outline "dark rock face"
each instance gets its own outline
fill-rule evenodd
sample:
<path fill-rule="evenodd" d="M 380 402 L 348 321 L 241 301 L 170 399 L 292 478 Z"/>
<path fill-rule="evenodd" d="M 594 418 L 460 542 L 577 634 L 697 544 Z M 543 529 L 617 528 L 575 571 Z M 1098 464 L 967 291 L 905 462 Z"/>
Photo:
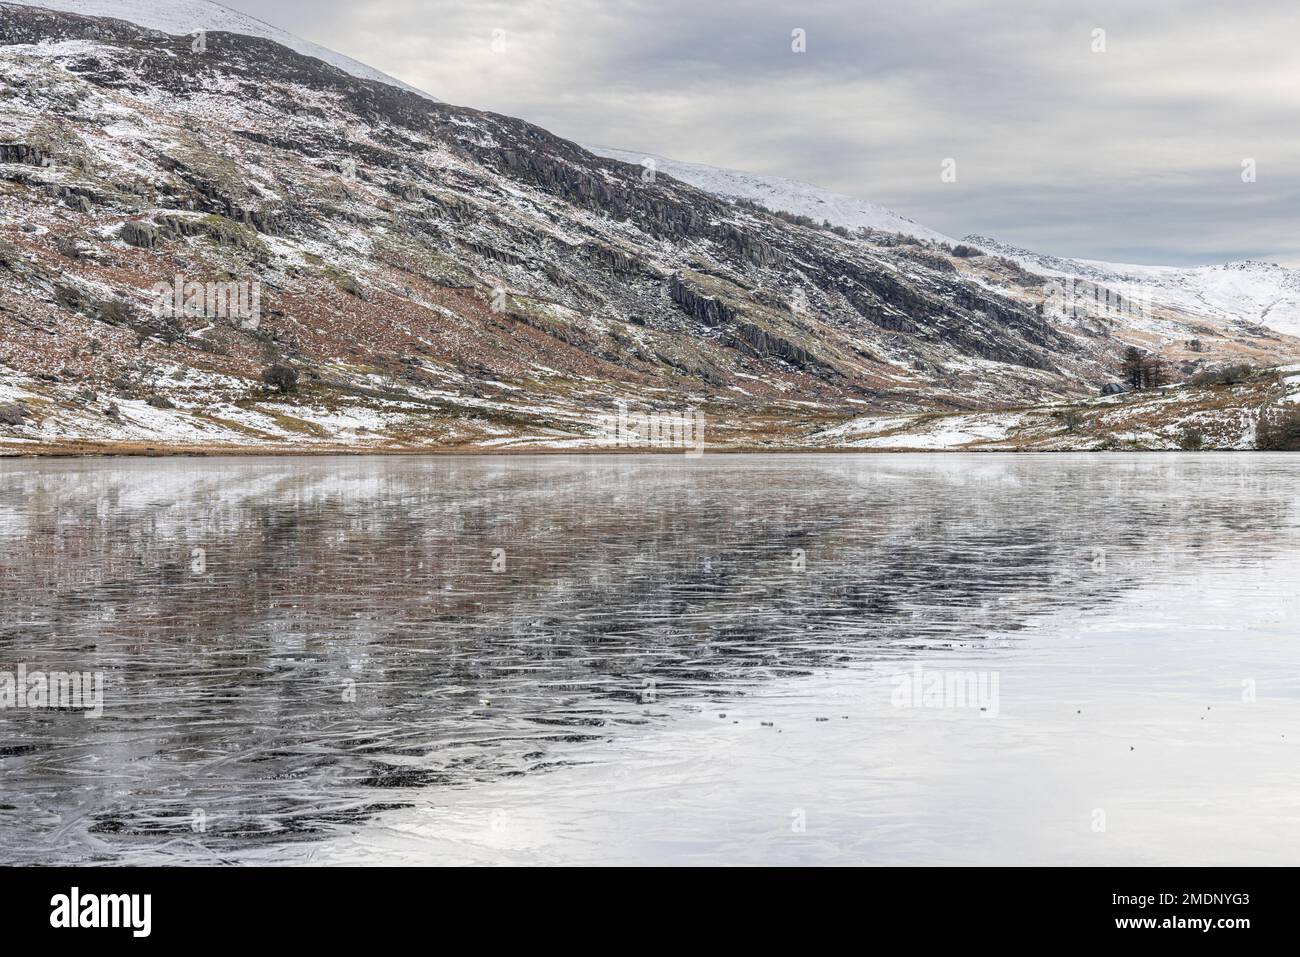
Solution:
<path fill-rule="evenodd" d="M 718 240 L 725 248 L 745 262 L 755 266 L 764 267 L 776 264 L 780 257 L 771 246 L 748 233 L 733 226 L 722 226 L 718 232 Z"/>
<path fill-rule="evenodd" d="M 77 212 L 84 213 L 90 213 L 93 207 L 91 199 L 86 191 L 66 187 L 57 190 L 56 194 L 66 206 Z"/>
<path fill-rule="evenodd" d="M 671 297 L 690 317 L 711 328 L 720 326 L 735 319 L 737 312 L 720 300 L 697 293 L 683 282 L 679 274 L 674 274 L 669 279 L 668 290 Z"/>
<path fill-rule="evenodd" d="M 48 153 L 42 149 L 24 144 L 18 143 L 0 143 L 0 163 L 6 163 L 39 166 L 47 166 L 52 162 Z"/>
<path fill-rule="evenodd" d="M 779 359 L 801 369 L 817 367 L 827 372 L 832 371 L 816 359 L 805 349 L 749 323 L 741 323 L 736 326 L 732 343 L 739 348 L 748 348 L 754 355 L 764 358 L 771 357 Z"/>
<path fill-rule="evenodd" d="M 1100 394 L 1104 396 L 1123 394 L 1131 390 L 1125 385 L 1118 382 L 1111 382 L 1102 387 Z"/>
<path fill-rule="evenodd" d="M 584 248 L 593 262 L 605 267 L 615 274 L 623 276 L 631 276 L 643 274 L 653 274 L 646 264 L 632 255 L 617 249 L 597 243 L 589 243 Z"/>
<path fill-rule="evenodd" d="M 129 245 L 145 249 L 152 249 L 158 242 L 161 233 L 156 227 L 146 222 L 134 221 L 129 221 L 124 224 L 119 232 L 119 237 Z"/>

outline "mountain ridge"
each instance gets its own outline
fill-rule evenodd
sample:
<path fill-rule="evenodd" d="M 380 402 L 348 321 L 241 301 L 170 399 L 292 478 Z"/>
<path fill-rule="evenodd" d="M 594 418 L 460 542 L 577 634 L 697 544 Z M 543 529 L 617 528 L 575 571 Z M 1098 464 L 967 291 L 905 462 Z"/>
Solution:
<path fill-rule="evenodd" d="M 644 160 L 653 160 L 656 169 L 708 192 L 730 199 L 744 199 L 757 202 L 775 211 L 807 216 L 816 221 L 828 220 L 832 225 L 854 230 L 864 228 L 896 233 L 928 241 L 955 244 L 956 240 L 913 221 L 883 206 L 796 180 L 681 161 L 651 153 L 582 144 L 594 154 L 641 166 Z"/>
<path fill-rule="evenodd" d="M 1300 287 L 1300 271 L 1261 260 L 1245 260 L 1193 267 L 1149 266 L 1042 254 L 990 237 L 970 233 L 958 241 L 881 205 L 798 180 L 669 158 L 656 153 L 583 143 L 583 147 L 600 156 L 638 165 L 645 159 L 654 160 L 661 171 L 722 198 L 755 200 L 775 211 L 804 215 L 850 229 L 867 228 L 888 231 L 936 242 L 982 244 L 1043 272 L 1084 276 L 1089 269 L 1110 277 L 1174 271 L 1181 275 L 1257 262 L 1284 272 L 1290 282 Z M 211 0 L 4 0 L 10 3 L 93 17 L 110 17 L 169 33 L 188 35 L 194 28 L 238 33 L 270 40 L 326 62 L 360 78 L 384 82 L 437 101 L 433 95 L 344 55 Z M 1079 264 L 1074 271 L 1047 266 L 1052 261 Z M 1280 330 L 1293 334 L 1300 330 L 1300 317 Z"/>

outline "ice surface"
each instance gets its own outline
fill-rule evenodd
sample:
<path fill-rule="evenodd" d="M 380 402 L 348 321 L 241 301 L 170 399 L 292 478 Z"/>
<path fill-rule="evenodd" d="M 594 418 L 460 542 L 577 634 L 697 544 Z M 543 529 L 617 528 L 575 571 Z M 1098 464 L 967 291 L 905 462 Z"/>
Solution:
<path fill-rule="evenodd" d="M 0 462 L 0 665 L 104 673 L 105 715 L 30 709 L 0 711 L 0 860 L 12 862 L 297 860 L 942 861 L 1183 861 L 1203 846 L 1208 860 L 1267 861 L 1300 849 L 1292 803 L 1300 705 L 1294 669 L 1296 472 L 1285 455 L 1098 455 L 537 456 L 11 461 Z M 888 676 L 916 666 L 1001 674 L 999 713 L 892 708 Z M 1088 815 L 1108 808 L 1109 836 L 1094 841 Z M 1258 701 L 1243 709 L 1242 680 L 1258 687 Z M 791 832 L 793 810 L 806 811 L 807 831 Z"/>

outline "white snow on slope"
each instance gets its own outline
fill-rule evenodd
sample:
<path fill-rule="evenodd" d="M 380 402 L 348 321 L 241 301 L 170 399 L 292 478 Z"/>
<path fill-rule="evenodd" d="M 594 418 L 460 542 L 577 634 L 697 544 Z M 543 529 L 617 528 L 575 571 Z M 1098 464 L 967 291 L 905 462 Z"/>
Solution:
<path fill-rule="evenodd" d="M 302 39 L 262 21 L 208 0 L 3 0 L 7 3 L 87 16 L 118 19 L 172 35 L 188 35 L 197 30 L 234 33 L 273 41 L 299 53 L 322 61 L 358 78 L 386 83 L 436 101 L 434 97 L 393 77 L 341 54 Z"/>
<path fill-rule="evenodd" d="M 1272 263 L 1245 261 L 1186 269 L 1115 264 L 1081 260 L 1083 264 L 1151 286 L 1155 300 L 1188 311 L 1251 323 L 1258 323 L 1283 334 L 1300 336 L 1300 272 Z"/>
<path fill-rule="evenodd" d="M 638 165 L 651 158 L 656 170 L 704 191 L 729 199 L 749 199 L 773 210 L 808 216 L 820 223 L 824 221 L 850 229 L 867 228 L 904 234 L 921 239 L 953 244 L 955 240 L 904 217 L 882 206 L 801 182 L 778 177 L 682 162 L 651 154 L 583 144 L 584 148 L 599 156 Z"/>
<path fill-rule="evenodd" d="M 963 241 L 987 252 L 1013 259 L 1025 268 L 1042 275 L 1075 277 L 1108 288 L 1146 287 L 1154 305 L 1227 321 L 1263 325 L 1282 334 L 1300 336 L 1300 271 L 1272 263 L 1245 261 L 1196 267 L 1149 266 L 1063 258 L 1040 254 L 986 237 L 969 236 Z"/>

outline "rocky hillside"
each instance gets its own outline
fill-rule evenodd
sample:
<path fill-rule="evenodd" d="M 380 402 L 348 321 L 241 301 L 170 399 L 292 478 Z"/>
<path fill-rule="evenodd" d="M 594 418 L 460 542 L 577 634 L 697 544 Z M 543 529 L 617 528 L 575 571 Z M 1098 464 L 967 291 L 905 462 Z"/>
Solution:
<path fill-rule="evenodd" d="M 703 414 L 709 445 L 794 447 L 862 415 L 990 410 L 1089 396 L 1110 378 L 1123 343 L 1151 343 L 1151 329 L 1113 316 L 1045 310 L 1043 277 L 1004 257 L 888 231 L 846 228 L 706 192 L 659 171 L 600 156 L 520 120 L 444 103 L 259 36 L 210 31 L 202 42 L 114 19 L 0 2 L 0 451 L 83 450 L 580 447 L 609 444 L 605 425 L 616 410 Z M 1180 360 L 1187 369 L 1244 355 L 1261 363 L 1300 353 L 1295 341 L 1270 331 L 1173 311 L 1160 316 L 1165 341 L 1198 343 Z"/>
<path fill-rule="evenodd" d="M 803 444 L 814 447 L 876 451 L 1247 451 L 1262 447 L 1274 450 L 1295 450 L 1295 434 L 1300 432 L 1300 365 L 1260 369 L 1233 367 L 1196 376 L 1186 383 L 1146 391 L 982 412 L 861 416 L 807 436 Z M 1276 427 L 1290 424 L 1281 443 L 1261 442 L 1259 431 L 1261 420 Z"/>

